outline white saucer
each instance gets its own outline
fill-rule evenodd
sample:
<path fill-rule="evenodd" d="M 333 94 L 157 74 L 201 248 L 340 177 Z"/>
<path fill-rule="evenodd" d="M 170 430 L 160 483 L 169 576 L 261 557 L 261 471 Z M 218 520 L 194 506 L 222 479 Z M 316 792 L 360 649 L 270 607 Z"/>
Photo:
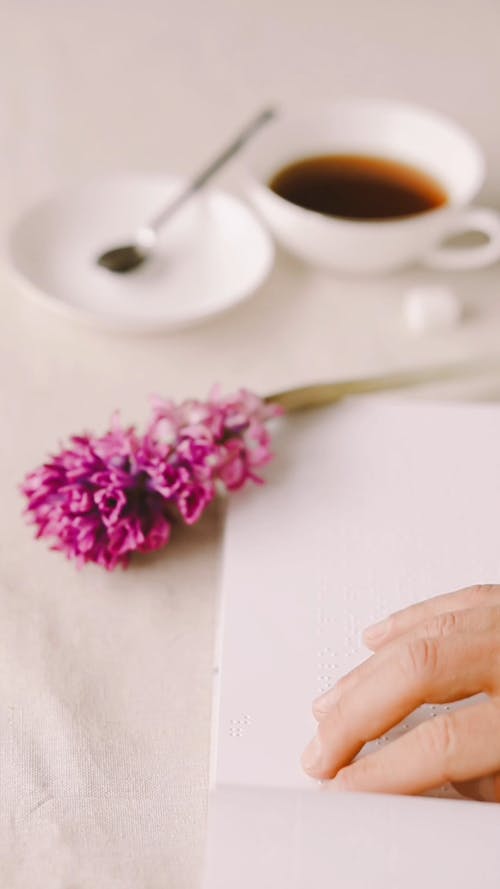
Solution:
<path fill-rule="evenodd" d="M 196 322 L 225 310 L 250 296 L 264 280 L 273 265 L 274 249 L 270 236 L 249 209 L 237 199 L 220 191 L 210 191 L 190 201 L 165 228 L 157 253 L 140 268 L 124 275 L 115 274 L 96 265 L 95 256 L 112 245 L 130 242 L 132 233 L 159 210 L 183 183 L 176 177 L 124 176 L 99 179 L 53 196 L 28 210 L 15 224 L 8 242 L 9 261 L 18 279 L 47 306 L 60 313 L 109 329 L 144 332 L 176 328 Z"/>

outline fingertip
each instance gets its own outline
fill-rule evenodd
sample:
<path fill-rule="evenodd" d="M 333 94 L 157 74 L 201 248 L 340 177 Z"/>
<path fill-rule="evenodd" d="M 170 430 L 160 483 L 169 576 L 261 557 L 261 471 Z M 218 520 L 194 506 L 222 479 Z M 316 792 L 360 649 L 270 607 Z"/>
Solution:
<path fill-rule="evenodd" d="M 338 699 L 339 695 L 337 686 L 334 686 L 316 698 L 312 704 L 312 709 L 313 715 L 318 722 L 322 720 L 326 716 Z"/>
<path fill-rule="evenodd" d="M 317 734 L 305 749 L 302 755 L 301 760 L 302 767 L 309 776 L 318 778 L 322 777 L 321 770 L 321 744 Z"/>
<path fill-rule="evenodd" d="M 322 698 L 315 699 L 312 704 L 312 713 L 315 719 L 319 722 L 326 715 L 327 709 L 325 704 L 326 703 L 322 701 Z"/>
<path fill-rule="evenodd" d="M 390 640 L 396 635 L 398 635 L 398 628 L 395 624 L 395 615 L 392 614 L 378 622 L 367 627 L 362 634 L 362 638 L 365 645 L 372 650 L 377 650 Z"/>
<path fill-rule="evenodd" d="M 362 640 L 365 646 L 372 651 L 375 651 L 384 644 L 384 642 L 387 636 L 387 632 L 381 624 L 377 624 L 365 629 L 362 634 Z"/>
<path fill-rule="evenodd" d="M 375 653 L 377 646 L 370 637 L 366 630 L 362 635 L 362 641 L 366 648 Z"/>

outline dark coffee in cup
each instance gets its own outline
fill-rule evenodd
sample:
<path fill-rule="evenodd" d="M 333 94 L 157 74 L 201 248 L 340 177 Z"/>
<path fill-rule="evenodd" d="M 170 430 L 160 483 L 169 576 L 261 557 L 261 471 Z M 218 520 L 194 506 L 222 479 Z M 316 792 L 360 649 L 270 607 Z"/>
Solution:
<path fill-rule="evenodd" d="M 269 186 L 276 194 L 301 207 L 331 216 L 356 220 L 371 220 L 396 219 L 422 213 L 445 205 L 448 201 L 448 195 L 443 185 L 428 173 L 418 168 L 396 160 L 374 156 L 350 154 L 328 154 L 303 158 L 287 165 L 278 171 L 270 180 Z"/>

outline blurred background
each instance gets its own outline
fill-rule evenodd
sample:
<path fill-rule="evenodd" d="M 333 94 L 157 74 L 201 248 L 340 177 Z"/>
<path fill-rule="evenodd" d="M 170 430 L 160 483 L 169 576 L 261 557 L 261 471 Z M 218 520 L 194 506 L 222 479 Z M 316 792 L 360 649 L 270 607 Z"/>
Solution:
<path fill-rule="evenodd" d="M 191 173 L 216 152 L 255 111 L 271 101 L 289 107 L 350 95 L 392 97 L 422 103 L 452 116 L 476 137 L 486 153 L 489 176 L 480 201 L 500 205 L 497 110 L 500 75 L 498 60 L 499 5 L 493 0 L 412 3 L 393 0 L 334 2 L 320 0 L 292 3 L 270 0 L 165 3 L 160 0 L 104 0 L 3 0 L 0 35 L 1 231 L 28 204 L 59 186 L 98 173 L 122 170 Z M 108 389 L 108 404 L 116 402 L 116 386 L 98 363 L 105 353 L 110 376 L 119 374 L 124 361 L 136 362 L 136 378 L 128 394 L 136 417 L 153 379 L 162 374 L 167 388 L 177 394 L 206 390 L 205 380 L 238 381 L 261 390 L 332 375 L 371 372 L 383 363 L 393 365 L 473 352 L 495 338 L 497 275 L 489 271 L 449 277 L 467 303 L 471 321 L 449 335 L 420 339 L 409 337 L 400 320 L 400 300 L 408 281 L 406 273 L 359 286 L 351 280 L 324 274 L 281 254 L 270 279 L 254 298 L 225 317 L 150 344 L 147 352 L 137 340 L 91 333 L 50 317 L 9 290 L 3 306 L 15 325 L 26 325 L 25 335 L 40 337 L 55 348 L 55 374 L 67 360 L 75 372 L 91 373 L 85 356 L 90 347 L 97 358 L 99 385 Z M 237 162 L 219 178 L 219 184 L 240 190 Z M 411 271 L 411 280 L 428 281 L 431 273 Z M 255 353 L 256 340 L 269 346 Z M 184 373 L 170 373 L 181 362 Z"/>
<path fill-rule="evenodd" d="M 276 0 L 185 2 L 94 0 L 3 0 L 0 37 L 1 231 L 28 204 L 59 186 L 99 173 L 125 170 L 192 173 L 208 158 L 260 107 L 272 101 L 287 107 L 349 95 L 395 97 L 428 105 L 453 117 L 476 136 L 486 154 L 489 175 L 480 201 L 500 205 L 500 164 L 498 160 L 498 40 L 500 10 L 496 0 L 409 3 L 388 0 L 335 3 L 318 0 L 290 4 Z M 197 368 L 207 368 L 210 377 L 225 380 L 237 370 L 242 381 L 261 389 L 339 373 L 369 372 L 383 361 L 395 364 L 477 349 L 477 325 L 472 323 L 450 336 L 423 342 L 407 336 L 401 326 L 398 303 L 406 283 L 405 274 L 359 287 L 350 280 L 339 281 L 280 254 L 272 277 L 254 298 L 225 317 L 166 339 L 178 357 L 197 351 Z M 154 343 L 146 356 L 136 341 L 105 337 L 110 376 L 117 356 L 119 374 L 125 350 L 132 361 L 136 352 L 147 378 L 138 395 L 141 403 L 157 372 L 169 375 L 163 344 Z M 497 280 L 489 271 L 453 277 L 474 316 L 480 310 L 497 317 L 490 294 Z M 23 321 L 61 348 L 89 335 L 30 306 Z M 238 163 L 220 177 L 218 183 L 239 190 Z M 198 373 L 191 366 L 185 385 L 205 389 Z M 17 293 L 8 299 L 7 311 L 24 314 Z M 256 355 L 252 344 L 257 340 L 274 345 Z M 104 338 L 98 333 L 92 336 L 92 348 L 99 353 Z M 181 381 L 168 378 L 168 386 L 177 388 Z M 419 280 L 428 280 L 429 273 L 419 272 Z M 79 362 L 70 347 L 71 362 Z M 490 339 L 497 332 L 487 325 Z"/>
<path fill-rule="evenodd" d="M 254 110 L 272 101 L 293 105 L 350 95 L 395 97 L 426 104 L 453 116 L 474 134 L 484 147 L 490 169 L 488 197 L 500 199 L 500 170 L 495 121 L 500 84 L 497 64 L 500 12 L 496 0 L 446 0 L 413 2 L 393 0 L 353 0 L 349 2 L 258 0 L 247 2 L 185 0 L 181 2 L 112 0 L 2 0 L 1 44 L 2 220 L 24 200 L 28 200 L 67 179 L 118 168 L 154 171 L 173 170 L 188 173 L 213 153 Z"/>

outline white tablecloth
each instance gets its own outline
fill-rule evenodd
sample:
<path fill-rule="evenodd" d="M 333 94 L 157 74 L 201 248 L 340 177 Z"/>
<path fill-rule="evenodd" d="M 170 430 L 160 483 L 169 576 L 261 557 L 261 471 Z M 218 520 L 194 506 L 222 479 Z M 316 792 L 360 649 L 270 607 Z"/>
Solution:
<path fill-rule="evenodd" d="M 215 509 L 198 527 L 178 533 L 168 552 L 137 561 L 128 572 L 108 575 L 90 566 L 81 572 L 34 540 L 22 521 L 17 482 L 65 435 L 83 428 L 104 429 L 115 406 L 130 420 L 145 418 L 149 392 L 201 396 L 216 379 L 228 389 L 243 384 L 262 392 L 296 382 L 354 374 L 483 352 L 500 345 L 500 275 L 497 269 L 448 278 L 466 302 L 469 318 L 457 331 L 412 338 L 401 321 L 400 298 L 410 282 L 432 280 L 431 273 L 413 270 L 377 281 L 340 280 L 280 255 L 270 280 L 250 302 L 217 320 L 178 334 L 146 338 L 116 337 L 73 326 L 29 303 L 1 272 L 0 375 L 1 458 L 0 567 L 0 884 L 7 889 L 161 889 L 192 889 L 199 885 L 206 810 L 213 635 L 223 509 Z M 395 96 L 425 103 L 458 117 L 483 143 L 490 169 L 484 200 L 500 204 L 498 113 L 500 8 L 495 0 L 398 3 L 262 0 L 165 3 L 160 0 L 74 0 L 4 0 L 0 5 L 0 223 L 2 230 L 27 202 L 68 180 L 114 168 L 189 172 L 208 156 L 262 103 L 354 94 Z M 238 187 L 235 169 L 224 177 L 229 186 Z"/>

